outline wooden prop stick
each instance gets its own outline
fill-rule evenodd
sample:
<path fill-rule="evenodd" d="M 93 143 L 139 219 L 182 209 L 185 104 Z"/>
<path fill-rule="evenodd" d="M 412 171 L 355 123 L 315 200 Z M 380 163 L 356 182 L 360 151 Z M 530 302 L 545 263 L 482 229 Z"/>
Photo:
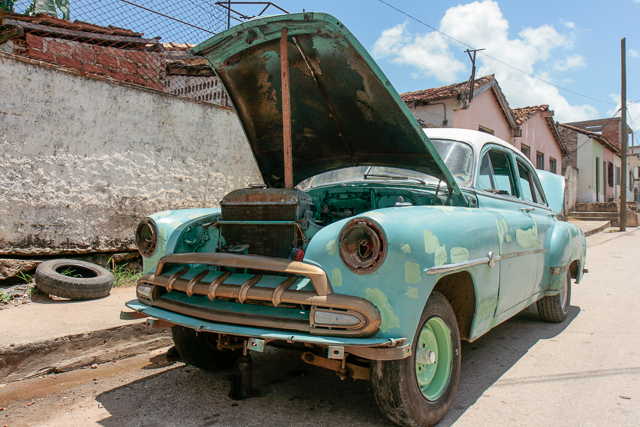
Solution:
<path fill-rule="evenodd" d="M 282 111 L 283 119 L 283 146 L 284 158 L 285 180 L 285 188 L 293 188 L 293 171 L 291 121 L 290 85 L 287 37 L 287 29 L 285 26 L 282 30 L 280 42 L 281 72 Z"/>

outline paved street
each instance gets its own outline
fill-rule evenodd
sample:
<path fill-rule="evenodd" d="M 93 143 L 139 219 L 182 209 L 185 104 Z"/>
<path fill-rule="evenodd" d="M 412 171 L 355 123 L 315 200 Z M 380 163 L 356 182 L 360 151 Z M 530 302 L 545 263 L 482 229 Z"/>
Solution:
<path fill-rule="evenodd" d="M 588 238 L 588 273 L 581 284 L 574 286 L 570 316 L 564 324 L 543 323 L 539 320 L 535 307 L 531 307 L 475 342 L 463 344 L 463 365 L 459 388 L 451 410 L 440 426 L 631 426 L 640 425 L 640 335 L 637 316 L 640 311 L 640 264 L 637 259 L 640 252 L 640 229 L 627 233 L 599 233 Z M 229 372 L 207 373 L 179 363 L 168 365 L 163 362 L 162 348 L 149 355 L 78 371 L 13 383 L 0 388 L 0 425 L 15 426 L 215 426 L 313 426 L 318 425 L 391 426 L 377 408 L 367 382 L 340 381 L 334 373 L 304 364 L 295 351 L 274 348 L 254 356 L 255 386 L 263 392 L 261 397 L 235 403 L 227 397 Z"/>

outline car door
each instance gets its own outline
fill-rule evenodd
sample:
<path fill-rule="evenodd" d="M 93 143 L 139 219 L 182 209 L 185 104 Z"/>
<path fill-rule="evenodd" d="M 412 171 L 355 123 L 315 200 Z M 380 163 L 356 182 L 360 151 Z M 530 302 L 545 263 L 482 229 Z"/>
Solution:
<path fill-rule="evenodd" d="M 538 246 L 536 249 L 537 258 L 535 260 L 539 266 L 536 272 L 536 276 L 531 294 L 534 295 L 542 291 L 541 284 L 545 271 L 544 260 L 549 248 L 544 247 L 546 240 L 547 234 L 551 232 L 556 221 L 554 214 L 548 206 L 537 174 L 529 163 L 516 153 L 515 153 L 518 176 L 518 182 L 520 194 L 520 198 L 527 206 L 526 210 L 535 222 L 538 235 Z"/>
<path fill-rule="evenodd" d="M 494 214 L 499 241 L 500 269 L 500 285 L 496 315 L 508 317 L 519 309 L 523 302 L 530 298 L 537 281 L 539 282 L 538 271 L 544 263 L 544 255 L 537 252 L 539 245 L 538 230 L 532 214 L 531 206 L 521 199 L 519 186 L 517 178 L 518 174 L 513 153 L 507 148 L 488 143 L 482 150 L 479 170 L 476 182 L 476 192 L 482 204 Z"/>

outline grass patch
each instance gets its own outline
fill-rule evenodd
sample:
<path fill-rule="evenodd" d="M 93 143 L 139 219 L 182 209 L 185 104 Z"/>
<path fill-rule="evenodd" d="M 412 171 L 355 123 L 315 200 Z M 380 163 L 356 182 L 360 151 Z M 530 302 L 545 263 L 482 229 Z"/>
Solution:
<path fill-rule="evenodd" d="M 120 287 L 135 286 L 142 275 L 138 268 L 134 265 L 130 265 L 129 263 L 125 263 L 119 264 L 115 263 L 110 259 L 107 263 L 109 270 L 113 273 L 114 277 L 114 282 L 113 287 Z"/>
<path fill-rule="evenodd" d="M 0 303 L 4 304 L 8 304 L 12 299 L 12 295 L 7 294 L 0 290 Z"/>

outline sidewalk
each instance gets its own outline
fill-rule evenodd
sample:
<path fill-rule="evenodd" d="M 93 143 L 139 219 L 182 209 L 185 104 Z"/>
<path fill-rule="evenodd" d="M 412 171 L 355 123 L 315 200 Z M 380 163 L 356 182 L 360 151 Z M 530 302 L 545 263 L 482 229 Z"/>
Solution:
<path fill-rule="evenodd" d="M 592 221 L 574 220 L 570 220 L 569 222 L 581 228 L 587 237 L 594 234 L 598 233 L 610 227 L 610 221 Z"/>
<path fill-rule="evenodd" d="M 136 355 L 171 343 L 168 330 L 157 330 L 149 331 L 144 325 L 144 320 L 124 321 L 119 318 L 120 310 L 126 310 L 125 302 L 136 298 L 135 287 L 114 288 L 108 296 L 97 300 L 79 301 L 56 301 L 42 296 L 37 298 L 30 304 L 25 304 L 0 311 L 0 374 L 1 382 L 9 382 L 42 374 L 67 371 Z"/>

